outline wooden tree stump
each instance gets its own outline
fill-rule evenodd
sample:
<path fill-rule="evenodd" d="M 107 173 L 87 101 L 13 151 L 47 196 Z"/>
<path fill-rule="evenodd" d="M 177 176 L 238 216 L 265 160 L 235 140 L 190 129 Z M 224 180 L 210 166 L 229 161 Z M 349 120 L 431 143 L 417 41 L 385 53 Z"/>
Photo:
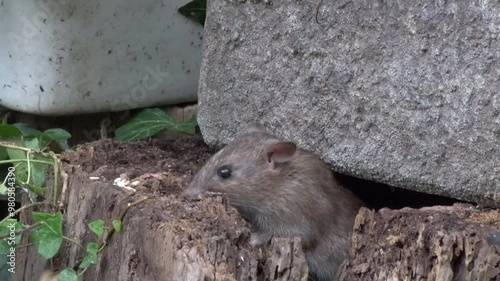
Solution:
<path fill-rule="evenodd" d="M 84 245 L 97 241 L 97 236 L 89 230 L 87 224 L 98 219 L 103 219 L 108 225 L 122 213 L 127 204 L 148 196 L 147 200 L 129 209 L 124 219 L 122 232 L 114 234 L 100 254 L 97 264 L 90 267 L 83 275 L 83 280 L 107 280 L 132 281 L 211 280 L 216 281 L 245 280 L 307 280 L 308 271 L 299 239 L 273 239 L 272 245 L 264 250 L 252 248 L 248 243 L 250 232 L 249 226 L 233 208 L 220 196 L 212 196 L 190 203 L 178 195 L 189 179 L 202 165 L 211 152 L 200 140 L 181 140 L 173 141 L 157 140 L 130 144 L 107 141 L 93 143 L 80 147 L 74 152 L 67 152 L 62 156 L 66 163 L 64 169 L 69 178 L 68 187 L 64 197 L 64 234 Z M 18 268 L 22 269 L 15 276 L 16 281 L 37 280 L 45 268 L 57 270 L 78 265 L 84 256 L 83 250 L 74 244 L 64 241 L 60 252 L 53 260 L 53 266 L 38 256 L 33 246 L 20 248 L 18 252 Z M 129 188 L 122 188 L 113 184 L 118 177 L 129 179 Z M 22 216 L 22 221 L 31 223 L 29 212 Z M 21 244 L 28 244 L 28 236 L 24 235 Z"/>
<path fill-rule="evenodd" d="M 378 212 L 371 211 L 363 208 L 358 215 L 351 240 L 349 258 L 343 265 L 340 276 L 340 281 L 381 280 L 393 281 L 406 280 L 446 281 L 500 281 L 500 214 L 499 210 L 481 211 L 469 205 L 459 204 L 448 207 L 430 207 L 419 209 L 405 208 L 401 210 L 393 210 L 383 209 Z"/>
<path fill-rule="evenodd" d="M 64 170 L 68 176 L 67 189 L 62 197 L 64 218 L 64 235 L 84 245 L 98 240 L 86 224 L 101 218 L 108 225 L 124 211 L 128 203 L 137 201 L 147 196 L 147 200 L 129 209 L 123 221 L 123 231 L 114 234 L 100 254 L 98 261 L 83 274 L 83 280 L 156 281 L 198 280 L 225 281 L 238 280 L 277 281 L 308 280 L 308 270 L 299 239 L 274 238 L 270 246 L 262 250 L 253 248 L 248 243 L 250 232 L 249 226 L 233 208 L 220 196 L 211 196 L 195 202 L 189 202 L 180 197 L 179 193 L 212 153 L 200 139 L 184 140 L 160 140 L 132 143 L 117 143 L 109 140 L 88 144 L 63 154 Z M 373 280 L 390 281 L 409 280 L 442 281 L 500 281 L 500 211 L 481 211 L 467 205 L 455 205 L 451 207 L 432 207 L 420 209 L 382 210 L 377 213 L 363 208 L 357 218 L 351 240 L 349 259 L 342 265 L 339 281 Z M 33 246 L 21 247 L 17 251 L 16 281 L 36 281 L 46 267 L 56 270 L 77 266 L 84 256 L 83 250 L 71 242 L 64 241 L 59 254 L 50 262 L 43 260 Z M 23 212 L 21 220 L 31 225 L 30 212 Z M 28 245 L 28 236 L 24 234 L 21 244 Z M 36 211 L 55 212 L 45 207 Z"/>

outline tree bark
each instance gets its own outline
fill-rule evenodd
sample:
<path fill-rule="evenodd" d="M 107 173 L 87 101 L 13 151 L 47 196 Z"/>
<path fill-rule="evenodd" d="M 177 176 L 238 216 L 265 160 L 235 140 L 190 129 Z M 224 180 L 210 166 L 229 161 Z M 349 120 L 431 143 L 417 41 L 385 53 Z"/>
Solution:
<path fill-rule="evenodd" d="M 481 211 L 469 205 L 459 204 L 448 207 L 430 207 L 419 209 L 406 208 L 399 210 L 393 210 L 383 209 L 378 212 L 362 209 L 356 220 L 353 234 L 350 243 L 349 259 L 343 264 L 339 281 L 384 280 L 390 281 L 407 280 L 448 281 L 500 281 L 500 215 L 499 210 Z"/>

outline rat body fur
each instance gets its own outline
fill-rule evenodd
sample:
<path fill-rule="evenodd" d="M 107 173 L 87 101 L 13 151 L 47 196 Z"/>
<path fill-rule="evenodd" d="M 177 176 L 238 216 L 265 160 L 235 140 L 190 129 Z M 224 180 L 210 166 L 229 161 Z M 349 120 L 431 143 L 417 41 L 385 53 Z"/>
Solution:
<path fill-rule="evenodd" d="M 260 247 L 265 246 L 273 236 L 288 237 L 298 237 L 302 239 L 303 247 L 311 276 L 316 281 L 335 281 L 339 265 L 344 261 L 347 251 L 348 239 L 353 226 L 355 217 L 363 203 L 350 191 L 340 186 L 329 167 L 317 156 L 310 152 L 296 147 L 293 143 L 283 141 L 271 134 L 260 124 L 252 123 L 229 144 L 211 157 L 195 177 L 184 193 L 188 196 L 194 197 L 206 191 L 221 192 L 227 196 L 229 204 L 234 207 L 251 223 L 253 230 L 250 242 L 251 246 Z"/>

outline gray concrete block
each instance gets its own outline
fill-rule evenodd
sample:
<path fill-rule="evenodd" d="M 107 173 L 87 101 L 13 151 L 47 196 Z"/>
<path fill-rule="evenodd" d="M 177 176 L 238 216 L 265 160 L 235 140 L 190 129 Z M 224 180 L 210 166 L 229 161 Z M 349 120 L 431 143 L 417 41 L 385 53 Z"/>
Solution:
<path fill-rule="evenodd" d="M 199 93 L 199 123 L 207 143 L 217 145 L 227 143 L 242 124 L 257 119 L 277 134 L 317 153 L 337 171 L 409 189 L 472 201 L 487 205 L 500 206 L 500 15 L 500 1 L 415 1 L 411 0 L 389 1 L 354 0 L 350 1 L 243 1 L 213 0 L 209 2 Z M 314 17 L 318 6 L 318 23 Z"/>

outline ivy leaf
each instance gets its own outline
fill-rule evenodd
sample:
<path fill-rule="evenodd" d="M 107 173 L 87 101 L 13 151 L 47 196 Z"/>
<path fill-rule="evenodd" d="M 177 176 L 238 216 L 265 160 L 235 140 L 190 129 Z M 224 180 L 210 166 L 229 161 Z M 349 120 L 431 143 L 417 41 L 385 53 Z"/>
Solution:
<path fill-rule="evenodd" d="M 94 221 L 88 224 L 89 227 L 92 232 L 94 232 L 100 239 L 103 235 L 104 233 L 104 221 L 101 219 Z"/>
<path fill-rule="evenodd" d="M 70 268 L 67 268 L 65 269 L 59 273 L 58 281 L 80 281 L 80 279 L 78 275 L 74 270 Z"/>
<path fill-rule="evenodd" d="M 122 223 L 121 220 L 113 220 L 112 222 L 113 228 L 114 228 L 116 232 L 121 232 Z"/>
<path fill-rule="evenodd" d="M 92 265 L 97 263 L 97 258 L 98 246 L 96 243 L 92 242 L 88 244 L 87 243 L 86 255 L 83 260 L 79 266 L 79 268 L 87 268 Z"/>
<path fill-rule="evenodd" d="M 45 180 L 45 173 L 48 167 L 44 164 L 38 163 L 30 163 L 31 175 L 31 180 L 30 182 L 35 186 L 41 186 L 44 184 Z M 33 138 L 32 140 L 25 141 L 25 143 L 26 147 L 37 151 L 40 151 L 42 147 L 41 147 L 38 139 L 37 138 Z M 32 159 L 48 161 L 48 162 L 52 162 L 53 160 L 49 158 L 38 155 L 33 155 Z"/>
<path fill-rule="evenodd" d="M 28 166 L 26 162 L 27 156 L 26 157 L 26 152 L 21 150 L 8 148 L 10 149 L 7 149 L 7 153 L 10 160 L 24 160 L 19 162 L 14 163 L 16 179 L 16 181 L 23 182 L 27 182 L 28 180 Z"/>
<path fill-rule="evenodd" d="M 43 186 L 45 182 L 46 176 L 46 172 L 49 167 L 49 165 L 40 163 L 30 163 L 31 165 L 31 169 L 32 181 L 33 185 L 38 186 Z M 32 158 L 35 160 L 41 160 L 49 163 L 53 163 L 55 166 L 54 159 L 47 157 L 39 155 L 36 155 Z"/>
<path fill-rule="evenodd" d="M 29 190 L 37 195 L 42 195 L 46 192 L 47 188 L 34 185 L 28 183 L 23 185 L 29 189 Z M 21 185 L 20 182 L 19 185 Z"/>
<path fill-rule="evenodd" d="M 41 149 L 39 141 L 37 138 L 32 138 L 34 139 L 25 140 L 24 144 L 26 148 L 29 148 L 36 151 L 40 151 Z"/>
<path fill-rule="evenodd" d="M 26 124 L 22 123 L 16 123 L 12 125 L 19 129 L 24 137 L 38 137 L 41 133 L 41 131 L 35 129 L 30 127 Z"/>
<path fill-rule="evenodd" d="M 47 147 L 50 143 L 54 141 L 62 150 L 65 150 L 69 149 L 68 140 L 70 137 L 71 139 L 71 134 L 68 132 L 62 129 L 57 128 L 55 129 L 50 129 L 46 130 L 39 136 L 41 149 L 42 148 Z"/>
<path fill-rule="evenodd" d="M 206 15 L 206 11 L 207 1 L 205 0 L 194 0 L 190 2 L 183 6 L 178 9 L 179 13 L 186 17 L 190 18 L 203 25 L 205 24 Z"/>
<path fill-rule="evenodd" d="M 31 231 L 31 240 L 35 245 L 39 254 L 46 259 L 52 258 L 58 252 L 60 247 L 62 243 L 63 236 L 62 231 L 62 221 L 63 217 L 61 212 L 54 214 L 41 213 L 37 212 L 32 212 L 33 219 L 35 223 L 43 223 L 38 227 Z"/>
<path fill-rule="evenodd" d="M 20 129 L 13 125 L 4 124 L 0 124 L 0 138 L 20 138 L 22 135 L 22 133 Z"/>
<path fill-rule="evenodd" d="M 28 185 L 41 186 L 45 183 L 45 173 L 48 167 L 44 164 L 38 163 L 32 163 L 28 166 L 27 161 L 27 157 L 26 152 L 22 150 L 8 148 L 6 151 L 10 160 L 22 160 L 14 164 L 15 168 L 16 182 L 21 183 L 28 183 Z M 40 150 L 39 142 L 36 138 L 25 142 L 25 147 L 35 150 Z M 38 155 L 32 156 L 31 155 L 31 159 L 42 160 L 52 162 L 53 160 L 49 158 Z M 29 167 L 31 176 L 28 182 L 28 168 Z M 21 145 L 17 143 L 21 140 L 17 140 L 15 145 Z"/>
<path fill-rule="evenodd" d="M 2 182 L 0 184 L 0 195 L 5 195 L 7 193 L 8 189 L 6 185 Z"/>
<path fill-rule="evenodd" d="M 133 141 L 145 138 L 150 137 L 164 130 L 179 131 L 187 131 L 196 127 L 196 116 L 193 116 L 188 122 L 181 124 L 176 124 L 173 118 L 160 109 L 156 108 L 152 109 L 146 109 L 142 111 L 125 124 L 115 131 L 115 139 L 119 141 Z"/>
<path fill-rule="evenodd" d="M 8 156 L 7 149 L 3 147 L 0 147 L 0 160 L 4 160 L 8 158 Z"/>
<path fill-rule="evenodd" d="M 15 219 L 7 219 L 2 223 L 0 225 L 0 236 L 10 235 L 10 234 L 13 230 L 14 232 L 19 231 L 23 229 L 23 226 Z M 19 235 L 16 235 L 14 240 L 10 240 L 6 238 L 0 240 L 0 255 L 5 255 L 10 253 L 10 248 L 12 247 L 16 248 L 14 247 L 20 243 L 22 234 L 17 234 Z"/>
<path fill-rule="evenodd" d="M 173 125 L 175 126 L 169 130 L 172 130 L 182 132 L 188 131 L 196 128 L 197 126 L 197 116 L 195 115 L 193 115 L 189 120 L 184 123 L 178 124 L 178 123 Z"/>

